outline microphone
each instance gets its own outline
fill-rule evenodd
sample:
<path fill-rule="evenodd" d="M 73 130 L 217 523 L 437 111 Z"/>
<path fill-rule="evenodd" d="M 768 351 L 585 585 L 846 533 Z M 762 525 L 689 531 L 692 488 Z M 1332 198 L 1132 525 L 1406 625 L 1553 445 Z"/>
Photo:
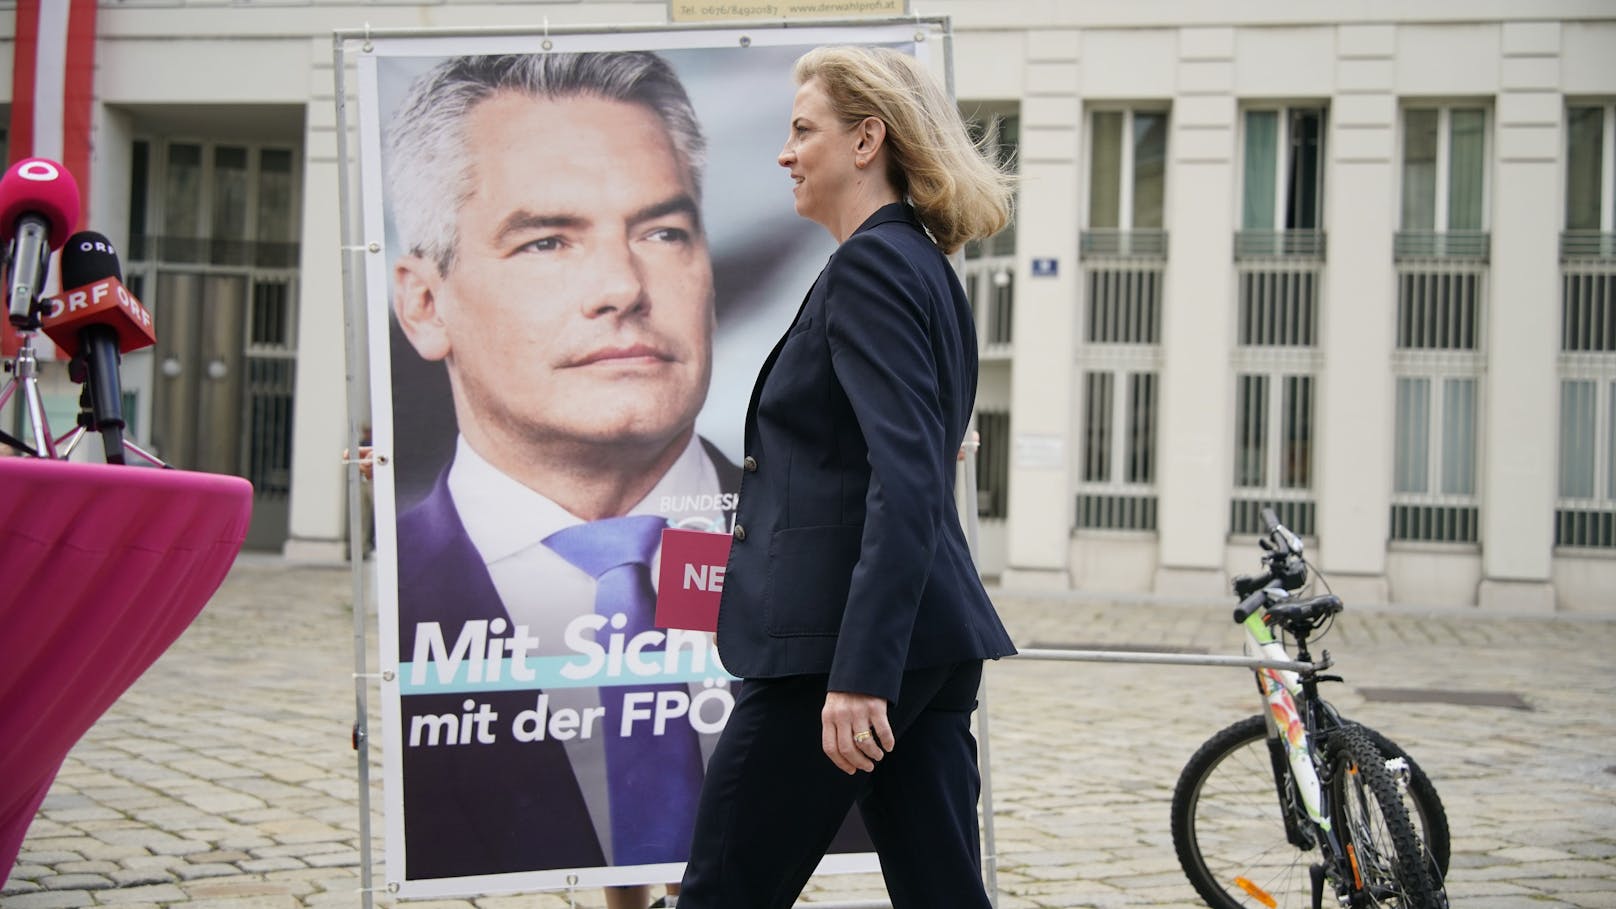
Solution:
<path fill-rule="evenodd" d="M 30 330 L 40 327 L 34 304 L 48 277 L 50 252 L 62 245 L 62 241 L 76 226 L 80 205 L 80 193 L 74 177 L 61 165 L 45 158 L 26 158 L 11 166 L 0 179 L 0 243 L 7 244 L 6 268 L 9 279 L 9 320 L 18 329 Z"/>
<path fill-rule="evenodd" d="M 71 288 L 47 300 L 42 325 L 46 334 L 81 367 L 94 428 L 102 433 L 107 463 L 123 464 L 123 430 L 126 424 L 121 407 L 120 355 L 156 343 L 151 313 L 121 283 L 121 268 L 114 246 L 100 233 L 85 230 L 68 238 L 61 255 L 62 285 Z"/>

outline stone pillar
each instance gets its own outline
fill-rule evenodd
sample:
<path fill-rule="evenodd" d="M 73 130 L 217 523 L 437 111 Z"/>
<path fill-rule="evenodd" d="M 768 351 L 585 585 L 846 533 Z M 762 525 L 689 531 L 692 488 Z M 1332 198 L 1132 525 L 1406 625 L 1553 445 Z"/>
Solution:
<path fill-rule="evenodd" d="M 1560 90 L 1560 24 L 1552 22 L 1503 23 L 1492 211 L 1491 278 L 1487 333 L 1488 366 L 1481 466 L 1483 577 L 1477 599 L 1483 608 L 1554 610 L 1551 574 L 1559 408 L 1556 363 L 1558 336 L 1558 239 L 1563 188 L 1559 159 L 1563 146 L 1563 100 Z"/>
<path fill-rule="evenodd" d="M 1392 244 L 1398 210 L 1397 101 L 1395 90 L 1396 27 L 1389 25 L 1341 26 L 1337 29 L 1335 91 L 1330 112 L 1326 178 L 1327 264 L 1323 282 L 1322 351 L 1324 355 L 1317 411 L 1318 534 L 1321 564 L 1334 588 L 1349 602 L 1385 602 L 1388 597 L 1386 560 L 1392 474 L 1393 426 L 1389 410 L 1393 397 L 1391 356 L 1397 299 Z"/>
<path fill-rule="evenodd" d="M 312 40 L 311 97 L 306 110 L 298 329 L 289 536 L 283 551 L 288 558 L 336 562 L 346 558 L 346 470 L 339 460 L 346 433 L 346 354 L 340 223 L 336 215 L 339 192 L 333 71 L 330 62 L 331 42 Z M 352 105 L 357 82 L 351 68 L 345 81 Z M 357 138 L 350 132 L 349 158 L 356 163 L 358 154 Z M 350 184 L 354 212 L 359 208 L 357 177 Z"/>
<path fill-rule="evenodd" d="M 1223 566 L 1232 479 L 1229 352 L 1232 344 L 1233 298 L 1234 153 L 1237 112 L 1233 91 L 1235 32 L 1232 28 L 1184 28 L 1179 35 L 1177 85 L 1168 150 L 1167 197 L 1168 262 L 1164 284 L 1162 406 L 1159 416 L 1160 562 L 1154 586 L 1158 594 L 1219 596 L 1225 589 Z"/>
<path fill-rule="evenodd" d="M 1008 564 L 1001 578 L 1005 586 L 1069 587 L 1068 555 L 1074 505 L 1071 491 L 1073 380 L 1079 220 L 1076 216 L 1081 159 L 1078 125 L 1083 119 L 1078 91 L 1080 39 L 1076 30 L 1028 31 L 1022 116 L 1021 175 L 1017 229 L 1016 306 L 1012 324 L 1014 356 L 1011 366 L 1011 420 L 1012 442 L 1007 529 Z M 1031 259 L 1054 260 L 1055 273 L 1032 276 Z"/>

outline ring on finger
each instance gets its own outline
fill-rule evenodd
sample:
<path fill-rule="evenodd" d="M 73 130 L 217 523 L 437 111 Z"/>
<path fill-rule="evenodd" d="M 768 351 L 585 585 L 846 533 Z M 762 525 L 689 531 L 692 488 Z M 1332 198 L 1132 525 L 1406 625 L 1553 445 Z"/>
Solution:
<path fill-rule="evenodd" d="M 856 733 L 852 737 L 853 741 L 858 742 L 871 738 L 873 735 L 873 730 L 867 730 L 869 729 Z"/>

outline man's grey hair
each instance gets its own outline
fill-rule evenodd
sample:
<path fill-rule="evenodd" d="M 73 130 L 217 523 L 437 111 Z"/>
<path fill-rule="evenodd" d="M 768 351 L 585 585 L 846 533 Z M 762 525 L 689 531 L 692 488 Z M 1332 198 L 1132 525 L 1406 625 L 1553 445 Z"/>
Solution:
<path fill-rule="evenodd" d="M 399 241 L 407 252 L 435 262 L 441 275 L 449 273 L 457 244 L 456 215 L 473 190 L 470 150 L 466 146 L 466 122 L 476 105 L 500 92 L 510 91 L 545 100 L 587 97 L 641 104 L 659 117 L 684 168 L 699 204 L 705 144 L 693 106 L 672 67 L 655 53 L 618 52 L 466 56 L 444 61 L 415 81 L 387 130 L 387 185 Z M 545 162 L 535 161 L 536 180 L 544 176 Z"/>

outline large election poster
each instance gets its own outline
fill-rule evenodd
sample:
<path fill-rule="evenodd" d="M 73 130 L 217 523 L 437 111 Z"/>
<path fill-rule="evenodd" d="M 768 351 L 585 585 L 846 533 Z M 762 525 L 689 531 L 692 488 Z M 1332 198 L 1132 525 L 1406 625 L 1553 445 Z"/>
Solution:
<path fill-rule="evenodd" d="M 942 68 L 945 48 L 937 22 L 870 25 L 374 37 L 358 57 L 364 244 L 378 244 L 365 269 L 376 472 L 387 885 L 403 897 L 676 881 L 682 872 L 705 761 L 731 710 L 735 688 L 707 634 L 653 625 L 661 531 L 670 527 L 729 533 L 743 461 L 741 430 L 754 376 L 834 247 L 827 232 L 794 214 L 790 178 L 775 160 L 788 132 L 795 58 L 820 43 L 869 43 L 897 47 Z M 876 869 L 855 810 L 821 871 Z"/>

